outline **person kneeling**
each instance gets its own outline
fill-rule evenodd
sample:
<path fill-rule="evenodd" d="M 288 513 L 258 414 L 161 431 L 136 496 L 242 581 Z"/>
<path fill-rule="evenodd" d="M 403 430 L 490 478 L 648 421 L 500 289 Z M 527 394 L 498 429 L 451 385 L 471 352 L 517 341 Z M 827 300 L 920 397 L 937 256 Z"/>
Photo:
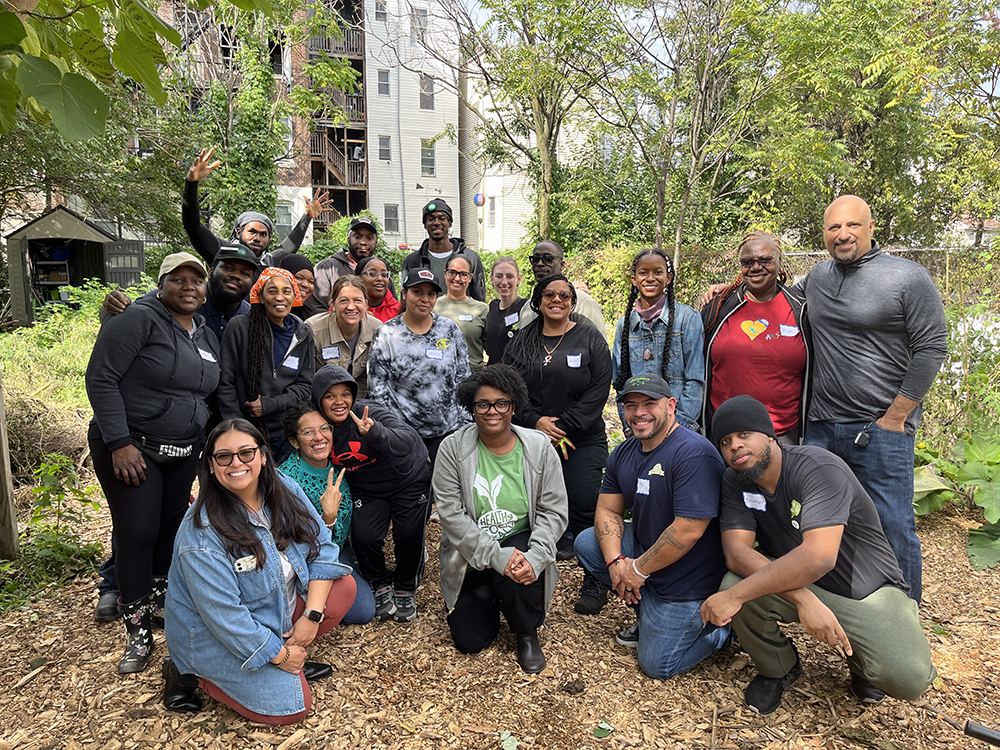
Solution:
<path fill-rule="evenodd" d="M 540 673 L 547 664 L 536 635 L 555 590 L 558 573 L 555 563 L 556 544 L 568 525 L 568 501 L 559 458 L 545 433 L 510 425 L 515 412 L 529 404 L 525 383 L 514 368 L 498 363 L 461 381 L 455 394 L 459 404 L 471 413 L 475 422 L 460 428 L 441 443 L 432 479 L 432 497 L 436 503 L 442 528 L 439 556 L 442 594 L 448 611 L 447 620 L 456 647 L 463 653 L 477 653 L 493 643 L 499 631 L 501 612 L 517 639 L 519 664 L 526 673 Z"/>
<path fill-rule="evenodd" d="M 266 438 L 245 419 L 225 420 L 208 436 L 199 477 L 200 495 L 184 517 L 177 535 L 166 605 L 165 635 L 172 658 L 164 663 L 165 688 L 164 703 L 169 710 L 195 712 L 202 706 L 194 691 L 195 685 L 251 721 L 272 725 L 290 724 L 304 719 L 311 707 L 312 696 L 306 680 L 329 676 L 333 670 L 327 665 L 306 661 L 306 648 L 340 621 L 355 599 L 356 585 L 349 567 L 338 563 L 339 551 L 318 514 L 299 488 L 275 469 Z"/>
<path fill-rule="evenodd" d="M 882 530 L 874 503 L 842 459 L 817 446 L 779 445 L 767 408 L 750 396 L 736 396 L 723 403 L 713 416 L 712 435 L 729 468 L 723 477 L 721 523 L 723 544 L 730 573 L 724 579 L 721 591 L 708 599 L 701 608 L 704 619 L 720 625 L 731 622 L 742 648 L 751 656 L 759 672 L 745 690 L 746 705 L 759 714 L 770 714 L 779 707 L 783 693 L 803 673 L 797 650 L 777 623 L 800 621 L 808 633 L 831 646 L 840 645 L 846 654 L 854 696 L 866 703 L 880 703 L 886 694 L 905 700 L 915 700 L 936 678 L 928 643 L 919 623 L 917 603 L 908 598 L 903 576 Z"/>

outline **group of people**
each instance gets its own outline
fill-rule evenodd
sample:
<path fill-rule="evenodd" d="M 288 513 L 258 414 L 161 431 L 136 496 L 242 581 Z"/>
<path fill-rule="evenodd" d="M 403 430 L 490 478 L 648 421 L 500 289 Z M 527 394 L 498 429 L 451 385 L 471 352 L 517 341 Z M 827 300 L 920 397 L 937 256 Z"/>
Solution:
<path fill-rule="evenodd" d="M 497 299 L 486 302 L 486 273 L 478 254 L 450 235 L 452 211 L 444 200 L 430 201 L 422 211 L 428 237 L 393 279 L 388 263 L 374 256 L 378 227 L 366 217 L 351 221 L 347 248 L 314 266 L 295 251 L 308 224 L 271 252 L 271 219 L 251 212 L 240 215 L 231 238 L 222 241 L 191 215 L 199 181 L 219 164 L 203 151 L 188 173 L 183 217 L 197 255 L 177 252 L 162 261 L 156 290 L 133 302 L 112 293 L 86 375 L 94 416 L 88 440 L 113 519 L 113 555 L 104 568 L 97 620 L 123 619 L 128 637 L 119 672 L 141 672 L 153 651 L 152 627 L 164 625 L 170 657 L 164 663 L 166 706 L 182 712 L 200 709 L 196 688 L 262 724 L 300 721 L 311 707 L 310 681 L 331 674 L 330 666 L 306 660 L 306 648 L 340 622 L 413 621 L 427 554 L 424 531 L 434 505 L 442 527 L 438 567 L 449 628 L 458 651 L 476 654 L 496 640 L 503 616 L 516 639 L 519 667 L 535 674 L 547 665 L 538 636 L 558 579 L 557 561 L 575 558 L 585 572 L 575 611 L 596 615 L 613 591 L 637 616 L 615 639 L 638 650 L 641 670 L 660 679 L 688 670 L 738 637 L 761 673 L 746 690 L 748 706 L 769 714 L 801 671 L 796 651 L 776 623 L 800 619 L 810 633 L 846 650 L 855 693 L 864 700 L 918 696 L 935 675 L 918 620 L 920 544 L 899 506 L 921 400 L 943 355 L 943 315 L 929 277 L 918 265 L 880 254 L 864 201 L 848 196 L 832 204 L 823 223 L 832 259 L 795 286 L 786 285 L 777 237 L 755 231 L 739 244 L 740 281 L 712 289 L 700 314 L 675 299 L 673 262 L 660 249 L 644 250 L 632 260 L 630 298 L 609 345 L 601 307 L 563 272 L 563 249 L 550 240 L 538 243 L 529 259 L 535 282 L 529 299 L 520 297 L 521 275 L 515 258 L 499 257 L 488 271 Z M 609 456 L 603 410 L 613 384 L 627 437 Z M 307 219 L 326 207 L 320 195 L 307 203 Z M 394 563 L 390 569 L 383 550 L 391 525 Z"/>

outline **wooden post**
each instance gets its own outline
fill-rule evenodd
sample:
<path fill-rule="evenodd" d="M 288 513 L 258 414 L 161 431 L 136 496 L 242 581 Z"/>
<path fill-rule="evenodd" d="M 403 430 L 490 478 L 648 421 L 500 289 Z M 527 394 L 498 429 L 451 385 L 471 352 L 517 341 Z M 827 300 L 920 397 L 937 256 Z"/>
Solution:
<path fill-rule="evenodd" d="M 18 554 L 18 539 L 11 466 L 6 421 L 2 382 L 0 377 L 0 451 L 2 455 L 0 462 L 0 559 L 14 560 Z"/>

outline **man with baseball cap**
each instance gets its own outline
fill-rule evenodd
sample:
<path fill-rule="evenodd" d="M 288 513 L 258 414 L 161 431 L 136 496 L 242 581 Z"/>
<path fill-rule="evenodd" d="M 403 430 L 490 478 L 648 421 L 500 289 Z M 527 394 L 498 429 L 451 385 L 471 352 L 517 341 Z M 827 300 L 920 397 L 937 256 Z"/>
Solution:
<path fill-rule="evenodd" d="M 847 657 L 853 694 L 864 703 L 879 703 L 886 694 L 905 700 L 917 699 L 936 677 L 926 637 L 921 630 L 916 602 L 908 598 L 903 575 L 883 532 L 874 503 L 843 459 L 818 446 L 778 444 L 767 408 L 750 396 L 737 396 L 725 401 L 713 415 L 712 436 L 728 467 L 722 479 L 721 537 L 729 571 L 720 591 L 702 604 L 704 622 L 732 626 L 759 671 L 744 693 L 747 706 L 763 715 L 777 710 L 784 692 L 803 673 L 797 651 L 777 623 L 800 621 L 808 633 L 831 646 L 840 646 Z"/>
<path fill-rule="evenodd" d="M 422 210 L 422 221 L 428 235 L 418 250 L 411 253 L 404 259 L 401 269 L 401 278 L 405 278 L 409 270 L 422 267 L 431 269 L 439 279 L 444 279 L 447 262 L 456 255 L 461 255 L 469 261 L 472 278 L 468 291 L 469 296 L 482 302 L 486 302 L 486 290 L 484 273 L 482 263 L 478 254 L 466 246 L 463 239 L 448 237 L 453 221 L 453 210 L 444 200 L 437 199 L 427 203 Z"/>
<path fill-rule="evenodd" d="M 348 247 L 338 251 L 333 255 L 320 261 L 314 267 L 315 286 L 313 296 L 328 306 L 334 283 L 340 275 L 356 274 L 356 265 L 362 260 L 372 255 L 377 246 L 378 228 L 374 220 L 366 216 L 357 216 L 350 223 L 348 233 Z"/>
<path fill-rule="evenodd" d="M 609 457 L 596 511 L 594 529 L 582 532 L 575 541 L 575 551 L 582 566 L 638 612 L 638 634 L 623 630 L 618 642 L 638 649 L 639 666 L 646 675 L 663 680 L 691 668 L 730 642 L 730 628 L 702 623 L 700 607 L 705 599 L 716 592 L 726 571 L 717 521 L 720 482 L 724 467 L 716 450 L 707 439 L 675 421 L 676 402 L 666 381 L 658 375 L 650 374 L 631 377 L 618 396 L 633 436 L 617 447 Z M 632 514 L 630 525 L 623 518 L 626 507 Z"/>

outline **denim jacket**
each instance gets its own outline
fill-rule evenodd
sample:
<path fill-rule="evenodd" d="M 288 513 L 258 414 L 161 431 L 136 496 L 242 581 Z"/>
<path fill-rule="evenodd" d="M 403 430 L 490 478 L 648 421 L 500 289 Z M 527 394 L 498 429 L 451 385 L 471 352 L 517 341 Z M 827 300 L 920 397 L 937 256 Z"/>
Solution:
<path fill-rule="evenodd" d="M 280 651 L 284 642 L 282 635 L 292 628 L 292 613 L 288 607 L 279 553 L 269 530 L 250 520 L 267 553 L 264 568 L 237 573 L 234 560 L 218 533 L 207 524 L 207 515 L 202 511 L 202 528 L 196 528 L 193 505 L 182 521 L 176 537 L 165 610 L 165 635 L 170 653 L 181 674 L 192 673 L 210 681 L 249 710 L 260 714 L 279 717 L 306 710 L 300 677 L 284 671 L 269 663 Z M 296 573 L 298 591 L 304 598 L 310 580 L 329 580 L 348 575 L 352 569 L 338 562 L 339 550 L 312 505 L 295 483 L 281 477 L 319 525 L 319 556 L 307 563 L 308 545 L 293 542 L 285 552 Z"/>
<path fill-rule="evenodd" d="M 671 343 L 667 377 L 673 397 L 677 399 L 676 418 L 679 423 L 696 431 L 702 405 L 705 383 L 705 369 L 702 351 L 704 330 L 701 316 L 690 307 L 675 301 L 674 330 Z M 635 310 L 631 311 L 629 341 L 632 375 L 661 373 L 662 354 L 666 338 L 669 309 L 665 304 L 664 309 L 651 326 L 645 323 Z M 613 352 L 613 380 L 617 381 L 620 371 L 622 328 L 624 321 L 623 315 L 616 324 Z M 623 412 L 619 404 L 619 415 L 624 425 Z M 647 360 L 644 356 L 648 348 L 652 357 Z"/>

